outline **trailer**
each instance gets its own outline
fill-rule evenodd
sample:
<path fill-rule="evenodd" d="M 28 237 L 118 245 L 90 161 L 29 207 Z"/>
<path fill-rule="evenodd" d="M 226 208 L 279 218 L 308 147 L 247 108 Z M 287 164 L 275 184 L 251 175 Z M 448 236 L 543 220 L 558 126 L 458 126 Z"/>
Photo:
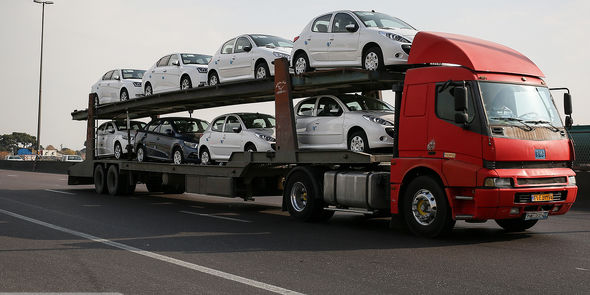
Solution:
<path fill-rule="evenodd" d="M 487 105 L 491 100 L 482 89 L 486 87 L 537 89 L 547 111 L 554 117 L 555 105 L 542 78 L 542 72 L 522 54 L 498 44 L 459 35 L 421 32 L 415 37 L 408 65 L 390 68 L 382 73 L 355 69 L 337 69 L 294 76 L 289 74 L 288 61 L 283 58 L 275 60 L 275 79 L 231 83 L 170 92 L 106 105 L 95 105 L 95 94 L 89 94 L 88 109 L 72 112 L 73 120 L 87 120 L 87 160 L 70 168 L 68 184 L 94 184 L 97 193 L 132 194 L 138 181 L 145 183 L 149 191 L 176 193 L 186 192 L 229 197 L 240 197 L 248 201 L 256 196 L 283 195 L 283 208 L 300 221 L 327 221 L 337 210 L 375 216 L 396 216 L 415 234 L 431 237 L 447 234 L 458 220 L 480 223 L 492 218 L 506 230 L 524 230 L 550 215 L 566 214 L 576 198 L 575 174 L 571 168 L 573 149 L 559 116 L 551 122 L 526 123 L 522 118 L 492 119 Z M 234 152 L 226 164 L 219 166 L 137 162 L 133 160 L 98 159 L 94 155 L 95 129 L 97 119 L 128 119 L 155 116 L 175 112 L 274 100 L 276 120 L 276 146 L 274 152 Z M 370 154 L 339 150 L 304 150 L 298 148 L 292 99 L 320 95 L 358 92 L 375 95 L 382 90 L 395 91 L 395 124 L 390 134 L 394 143 L 390 154 Z M 566 124 L 571 121 L 571 97 L 566 96 Z"/>

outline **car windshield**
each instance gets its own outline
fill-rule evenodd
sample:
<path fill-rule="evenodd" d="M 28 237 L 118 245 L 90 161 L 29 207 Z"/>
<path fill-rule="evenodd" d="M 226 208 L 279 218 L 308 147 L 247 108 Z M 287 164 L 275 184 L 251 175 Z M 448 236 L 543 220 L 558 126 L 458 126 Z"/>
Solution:
<path fill-rule="evenodd" d="M 145 72 L 144 70 L 122 69 L 122 78 L 125 79 L 142 79 L 143 76 Z"/>
<path fill-rule="evenodd" d="M 548 88 L 539 86 L 510 84 L 506 83 L 484 82 L 479 83 L 485 109 L 490 125 L 516 125 L 520 126 L 524 124 L 541 124 L 550 125 L 554 128 L 563 126 L 558 112 L 556 108 Z"/>
<path fill-rule="evenodd" d="M 376 99 L 366 97 L 358 95 L 342 95 L 344 96 L 339 96 L 340 100 L 345 104 L 349 111 L 384 111 L 393 112 L 393 107 L 383 102 Z"/>
<path fill-rule="evenodd" d="M 247 129 L 254 128 L 274 128 L 275 126 L 275 118 L 272 116 L 264 114 L 260 114 L 256 113 L 257 114 L 243 114 L 239 115 Z"/>
<path fill-rule="evenodd" d="M 262 46 L 273 47 L 283 47 L 292 48 L 294 43 L 289 40 L 281 38 L 276 36 L 266 35 L 250 35 L 250 36 L 257 46 L 262 47 Z"/>
<path fill-rule="evenodd" d="M 195 64 L 206 65 L 208 64 L 212 57 L 213 56 L 208 55 L 194 54 L 181 54 L 181 57 L 183 64 Z"/>
<path fill-rule="evenodd" d="M 383 29 L 415 29 L 410 25 L 399 19 L 385 14 L 376 12 L 360 11 L 355 11 L 354 14 L 364 23 L 366 27 L 377 27 Z"/>
<path fill-rule="evenodd" d="M 208 122 L 195 119 L 177 119 L 173 121 L 173 123 L 177 132 L 181 134 L 202 133 L 203 133 L 208 126 Z"/>
<path fill-rule="evenodd" d="M 141 130 L 146 124 L 147 123 L 136 121 L 131 121 L 130 124 L 131 130 Z M 127 123 L 124 121 L 116 121 L 117 128 L 119 131 L 126 130 L 127 130 Z"/>

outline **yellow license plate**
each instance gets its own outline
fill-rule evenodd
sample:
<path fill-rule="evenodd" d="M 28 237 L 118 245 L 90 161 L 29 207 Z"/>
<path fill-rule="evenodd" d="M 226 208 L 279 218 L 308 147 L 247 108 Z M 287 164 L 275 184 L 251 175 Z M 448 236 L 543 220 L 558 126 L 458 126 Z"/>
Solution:
<path fill-rule="evenodd" d="M 553 201 L 553 194 L 551 193 L 546 193 L 544 194 L 532 194 L 531 199 L 532 202 L 552 201 Z"/>

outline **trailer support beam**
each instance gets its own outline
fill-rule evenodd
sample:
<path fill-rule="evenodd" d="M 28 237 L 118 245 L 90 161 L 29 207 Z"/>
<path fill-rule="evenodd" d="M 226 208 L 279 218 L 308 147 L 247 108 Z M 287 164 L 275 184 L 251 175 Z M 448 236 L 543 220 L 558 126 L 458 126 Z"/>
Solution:
<path fill-rule="evenodd" d="M 279 58 L 274 61 L 275 71 L 275 86 L 274 90 L 275 98 L 275 114 L 283 114 L 283 116 L 276 116 L 276 148 L 277 160 L 288 162 L 296 162 L 296 152 L 298 149 L 297 136 L 294 124 L 295 121 L 293 107 L 291 78 L 289 72 L 289 64 L 286 58 Z"/>

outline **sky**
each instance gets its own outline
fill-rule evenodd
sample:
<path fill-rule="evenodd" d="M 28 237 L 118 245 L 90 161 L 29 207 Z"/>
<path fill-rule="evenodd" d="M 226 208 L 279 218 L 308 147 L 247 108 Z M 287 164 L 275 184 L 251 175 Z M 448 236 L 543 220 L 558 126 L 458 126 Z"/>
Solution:
<path fill-rule="evenodd" d="M 225 41 L 243 33 L 263 33 L 293 39 L 311 19 L 326 12 L 343 9 L 379 11 L 401 18 L 420 30 L 463 34 L 503 44 L 528 56 L 544 73 L 549 87 L 569 87 L 572 93 L 574 110 L 574 124 L 590 124 L 590 104 L 583 89 L 588 75 L 583 69 L 590 69 L 590 40 L 587 36 L 590 29 L 590 1 L 503 0 L 489 1 L 338 1 L 299 0 L 286 2 L 253 0 L 248 1 L 152 0 L 53 0 L 56 4 L 46 6 L 42 96 L 41 144 L 83 149 L 86 122 L 73 121 L 70 114 L 73 110 L 87 108 L 89 89 L 105 72 L 117 68 L 134 68 L 147 69 L 161 57 L 172 52 L 189 52 L 211 54 Z M 41 5 L 29 0 L 0 0 L 0 7 L 0 82 L 0 134 L 23 132 L 36 135 L 39 80 L 41 19 Z M 193 116 L 210 121 L 217 115 L 237 111 L 256 111 L 274 114 L 273 102 L 194 111 Z M 563 111 L 563 98 L 561 93 L 553 93 L 559 110 Z M 385 93 L 386 102 L 393 96 Z"/>

